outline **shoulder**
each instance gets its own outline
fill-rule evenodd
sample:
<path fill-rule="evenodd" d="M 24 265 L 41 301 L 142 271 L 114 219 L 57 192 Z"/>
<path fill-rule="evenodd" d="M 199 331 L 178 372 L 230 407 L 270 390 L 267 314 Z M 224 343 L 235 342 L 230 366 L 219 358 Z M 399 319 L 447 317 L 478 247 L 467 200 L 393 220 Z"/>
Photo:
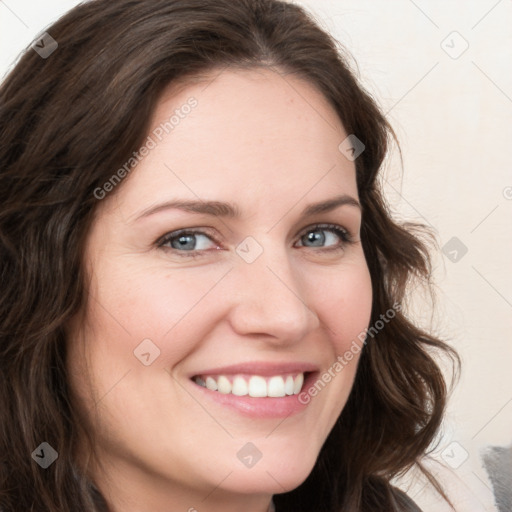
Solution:
<path fill-rule="evenodd" d="M 396 510 L 399 510 L 401 512 L 423 512 L 410 497 L 403 491 L 393 486 L 392 491 L 393 497 L 396 504 Z"/>

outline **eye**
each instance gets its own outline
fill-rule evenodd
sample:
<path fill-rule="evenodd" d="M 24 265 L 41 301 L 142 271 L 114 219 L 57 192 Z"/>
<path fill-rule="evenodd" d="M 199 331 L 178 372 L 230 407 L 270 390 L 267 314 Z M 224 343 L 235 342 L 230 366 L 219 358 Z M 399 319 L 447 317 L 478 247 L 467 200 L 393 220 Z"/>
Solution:
<path fill-rule="evenodd" d="M 204 251 L 208 249 L 219 249 L 218 245 L 214 239 L 209 235 L 199 230 L 180 230 L 167 234 L 156 243 L 160 247 L 164 247 L 178 252 L 187 253 L 193 253 L 197 251 Z M 182 254 L 189 256 L 194 254 Z"/>
<path fill-rule="evenodd" d="M 171 251 L 179 256 L 190 257 L 200 256 L 212 249 L 221 249 L 218 243 L 213 236 L 201 230 L 187 229 L 182 229 L 167 234 L 160 238 L 156 243 L 157 247 Z M 339 250 L 344 248 L 347 244 L 354 243 L 349 232 L 340 226 L 331 224 L 317 225 L 308 228 L 299 238 L 299 247 L 316 248 L 327 250 Z"/>
<path fill-rule="evenodd" d="M 331 250 L 340 249 L 349 243 L 354 243 L 348 231 L 340 226 L 329 224 L 326 225 L 318 225 L 308 228 L 300 238 L 300 246 L 312 248 L 317 247 L 324 248 L 328 248 Z"/>

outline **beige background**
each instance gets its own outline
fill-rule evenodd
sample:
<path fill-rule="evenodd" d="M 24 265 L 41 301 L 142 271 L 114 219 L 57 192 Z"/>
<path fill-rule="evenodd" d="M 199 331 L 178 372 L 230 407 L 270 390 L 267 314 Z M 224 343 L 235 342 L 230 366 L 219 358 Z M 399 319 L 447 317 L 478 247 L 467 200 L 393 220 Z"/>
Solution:
<path fill-rule="evenodd" d="M 440 247 L 434 258 L 437 287 L 437 309 L 432 319 L 430 306 L 419 297 L 415 308 L 418 321 L 424 322 L 456 347 L 464 360 L 462 377 L 452 397 L 443 435 L 430 463 L 456 503 L 457 512 L 496 511 L 489 479 L 481 464 L 481 452 L 489 445 L 508 446 L 512 441 L 512 346 L 511 342 L 512 282 L 510 263 L 512 252 L 512 64 L 512 0 L 450 1 L 390 0 L 383 2 L 364 0 L 294 0 L 312 11 L 322 26 L 334 35 L 354 55 L 362 82 L 375 96 L 396 130 L 403 152 L 404 170 L 402 175 L 398 158 L 391 158 L 385 173 L 385 184 L 391 204 L 398 217 L 424 222 L 436 230 Z M 7 71 L 20 51 L 59 15 L 77 3 L 73 1 L 0 0 L 0 74 Z M 420 480 L 410 475 L 399 482 L 425 510 L 448 510 Z"/>

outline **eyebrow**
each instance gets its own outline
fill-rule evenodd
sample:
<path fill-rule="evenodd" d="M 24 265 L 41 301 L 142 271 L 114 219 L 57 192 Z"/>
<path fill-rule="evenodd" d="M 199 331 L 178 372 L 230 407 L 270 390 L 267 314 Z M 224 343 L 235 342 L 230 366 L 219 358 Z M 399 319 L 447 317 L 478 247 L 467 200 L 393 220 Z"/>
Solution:
<path fill-rule="evenodd" d="M 187 200 L 172 200 L 151 207 L 143 211 L 140 215 L 136 217 L 136 221 L 162 211 L 170 209 L 178 209 L 199 214 L 203 214 L 220 217 L 233 218 L 240 218 L 240 211 L 236 205 L 230 203 L 217 201 Z M 326 200 L 308 205 L 302 212 L 301 217 L 312 216 L 316 214 L 329 212 L 341 206 L 351 206 L 362 210 L 361 206 L 358 200 L 348 194 L 344 194 Z"/>

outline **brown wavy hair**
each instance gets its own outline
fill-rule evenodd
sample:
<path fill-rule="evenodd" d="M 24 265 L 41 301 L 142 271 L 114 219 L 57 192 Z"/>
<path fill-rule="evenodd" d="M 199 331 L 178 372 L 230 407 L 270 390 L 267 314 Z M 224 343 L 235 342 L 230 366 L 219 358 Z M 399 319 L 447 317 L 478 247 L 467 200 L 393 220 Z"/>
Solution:
<path fill-rule="evenodd" d="M 343 49 L 300 6 L 275 0 L 92 0 L 75 7 L 47 30 L 60 46 L 45 60 L 28 47 L 0 87 L 0 411 L 0 508 L 3 512 L 40 511 L 106 512 L 110 507 L 78 463 L 80 416 L 68 389 L 66 325 L 86 307 L 86 278 L 82 258 L 91 222 L 99 203 L 94 194 L 144 141 L 155 106 L 166 86 L 228 68 L 269 68 L 303 78 L 318 88 L 336 111 L 347 133 L 356 135 L 366 146 L 356 161 L 357 184 L 363 211 L 361 238 L 373 285 L 372 325 L 395 304 L 404 302 L 411 278 L 429 282 L 430 262 L 422 226 L 394 222 L 383 198 L 377 177 L 394 133 L 377 105 L 359 84 Z M 458 356 L 447 344 L 414 325 L 403 310 L 376 335 L 367 339 L 349 400 L 326 441 L 310 476 L 297 489 L 274 497 L 278 512 L 403 511 L 415 508 L 389 481 L 418 463 L 431 445 L 443 416 L 448 388 L 432 352 L 447 354 L 456 362 Z M 31 458 L 32 451 L 44 440 L 60 454 L 58 460 L 44 471 Z"/>

